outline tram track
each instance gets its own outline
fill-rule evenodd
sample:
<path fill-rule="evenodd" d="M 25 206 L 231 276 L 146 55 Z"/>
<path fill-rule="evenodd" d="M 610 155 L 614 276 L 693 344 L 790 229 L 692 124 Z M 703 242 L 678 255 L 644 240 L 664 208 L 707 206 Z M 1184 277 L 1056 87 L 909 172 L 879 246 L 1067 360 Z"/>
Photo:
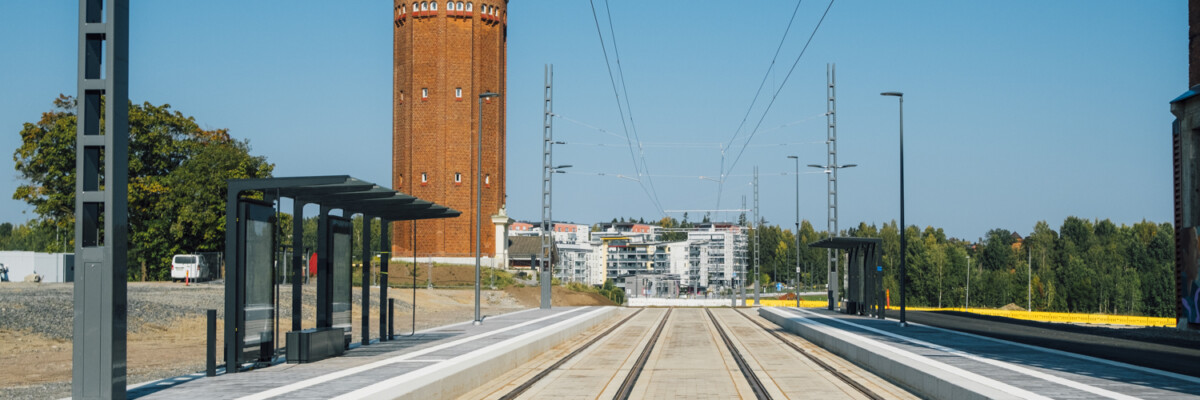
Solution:
<path fill-rule="evenodd" d="M 884 400 L 884 397 L 876 393 L 824 361 L 784 337 L 775 330 L 771 329 L 742 312 L 736 311 L 737 313 L 756 325 L 805 357 L 822 368 L 827 372 L 834 376 L 844 383 L 853 388 L 865 396 L 873 400 Z"/>
<path fill-rule="evenodd" d="M 709 309 L 705 308 L 706 313 L 716 329 L 724 344 L 725 344 L 739 369 L 750 385 L 757 399 L 762 400 L 768 400 L 772 399 L 766 387 L 763 383 L 757 376 L 744 357 L 734 344 L 720 323 Z"/>
<path fill-rule="evenodd" d="M 646 345 L 632 367 L 629 373 L 623 381 L 614 398 L 616 400 L 625 400 L 629 399 L 639 377 L 642 373 L 649 357 L 660 337 L 674 308 L 669 308 Z"/>
<path fill-rule="evenodd" d="M 639 309 L 613 326 L 556 362 L 500 398 L 502 400 L 508 400 L 515 399 L 541 380 L 573 358 L 584 351 L 597 342 L 601 340 L 611 333 L 642 312 L 645 309 Z M 664 317 L 664 324 L 666 319 Z"/>

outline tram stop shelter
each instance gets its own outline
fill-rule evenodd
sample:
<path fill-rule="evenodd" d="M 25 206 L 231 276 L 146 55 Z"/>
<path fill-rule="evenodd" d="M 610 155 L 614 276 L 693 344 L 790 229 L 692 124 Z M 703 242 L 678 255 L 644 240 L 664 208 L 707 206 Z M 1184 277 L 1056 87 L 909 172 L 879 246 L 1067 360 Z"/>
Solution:
<path fill-rule="evenodd" d="M 882 240 L 878 238 L 831 237 L 809 244 L 811 247 L 846 250 L 848 254 L 845 302 L 841 310 L 845 313 L 870 316 L 883 319 L 885 311 L 885 297 L 882 283 L 883 271 L 881 260 Z M 835 310 L 838 298 L 838 273 L 836 262 L 829 275 L 829 310 Z"/>
<path fill-rule="evenodd" d="M 458 217 L 461 212 L 384 187 L 345 175 L 229 180 L 226 207 L 224 348 L 227 374 L 237 372 L 243 363 L 271 362 L 279 347 L 277 306 L 282 299 L 277 298 L 275 285 L 279 280 L 276 263 L 290 266 L 292 279 L 291 322 L 287 350 L 288 362 L 309 362 L 342 354 L 352 340 L 351 260 L 353 227 L 349 218 L 355 214 L 362 214 L 361 243 L 371 243 L 371 223 L 376 217 L 381 220 L 379 243 L 384 255 L 380 258 L 380 299 L 387 299 L 387 271 L 390 255 L 389 222 L 426 219 Z M 302 286 L 305 266 L 302 260 L 304 205 L 318 204 L 316 329 L 301 330 Z M 282 198 L 293 199 L 291 260 L 277 260 L 280 232 L 276 201 Z M 362 252 L 361 340 L 364 345 L 369 344 L 369 295 L 372 253 L 369 246 L 363 245 Z M 380 307 L 379 322 L 381 341 L 386 341 L 387 321 L 386 307 Z M 331 215 L 332 210 L 341 210 L 341 216 Z"/>

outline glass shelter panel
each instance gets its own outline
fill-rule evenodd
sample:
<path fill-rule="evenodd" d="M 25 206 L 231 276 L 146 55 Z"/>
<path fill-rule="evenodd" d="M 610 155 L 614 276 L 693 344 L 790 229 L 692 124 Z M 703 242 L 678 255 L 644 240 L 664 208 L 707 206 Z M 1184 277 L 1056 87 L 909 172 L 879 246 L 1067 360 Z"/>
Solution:
<path fill-rule="evenodd" d="M 333 254 L 333 288 L 332 327 L 345 329 L 347 335 L 351 334 L 352 328 L 351 321 L 352 295 L 351 278 L 352 274 L 351 265 L 351 234 L 352 230 L 350 221 L 335 218 L 332 222 Z"/>
<path fill-rule="evenodd" d="M 274 310 L 273 303 L 273 239 L 272 235 L 273 223 L 251 219 L 246 224 L 246 299 L 245 312 L 246 320 L 244 344 L 248 346 L 272 341 Z"/>

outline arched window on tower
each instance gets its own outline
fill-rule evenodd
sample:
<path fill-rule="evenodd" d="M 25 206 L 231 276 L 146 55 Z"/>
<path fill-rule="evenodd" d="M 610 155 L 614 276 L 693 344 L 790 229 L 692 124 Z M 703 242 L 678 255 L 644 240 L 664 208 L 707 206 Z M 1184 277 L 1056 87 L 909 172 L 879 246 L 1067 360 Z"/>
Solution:
<path fill-rule="evenodd" d="M 434 2 L 430 2 L 430 10 L 433 11 L 437 11 L 437 3 L 435 0 Z"/>
<path fill-rule="evenodd" d="M 454 11 L 455 9 L 454 2 L 452 1 L 448 1 L 446 6 L 446 10 L 449 11 Z"/>
<path fill-rule="evenodd" d="M 420 3 L 421 11 L 427 11 L 428 9 L 428 4 L 427 2 L 423 2 L 421 4 Z"/>
<path fill-rule="evenodd" d="M 428 180 L 427 173 L 423 172 L 421 174 L 421 183 L 422 185 L 427 184 Z"/>
<path fill-rule="evenodd" d="M 466 5 L 466 11 L 471 12 L 473 11 L 473 3 L 471 2 L 467 2 Z"/>
<path fill-rule="evenodd" d="M 413 12 L 418 12 L 419 10 L 419 4 L 415 2 L 412 4 L 413 8 Z"/>
<path fill-rule="evenodd" d="M 462 182 L 462 174 L 458 172 L 457 171 L 454 175 L 454 183 L 459 184 L 463 183 Z"/>
<path fill-rule="evenodd" d="M 421 91 L 421 100 L 428 100 L 429 94 L 429 92 L 427 88 L 422 88 Z"/>
<path fill-rule="evenodd" d="M 462 101 L 462 88 L 460 87 L 461 88 L 456 88 L 455 91 L 456 100 Z"/>
<path fill-rule="evenodd" d="M 458 1 L 460 2 L 457 2 L 457 7 L 455 8 L 459 11 L 464 11 L 464 4 L 462 1 Z"/>

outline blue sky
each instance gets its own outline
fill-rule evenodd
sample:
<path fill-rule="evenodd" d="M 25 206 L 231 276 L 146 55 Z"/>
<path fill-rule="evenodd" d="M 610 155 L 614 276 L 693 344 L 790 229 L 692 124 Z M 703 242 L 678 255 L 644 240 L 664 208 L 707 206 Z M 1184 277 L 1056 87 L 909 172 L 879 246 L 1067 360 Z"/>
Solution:
<path fill-rule="evenodd" d="M 721 144 L 729 144 L 721 209 L 739 208 L 743 194 L 752 203 L 751 170 L 760 167 L 760 211 L 769 223 L 790 226 L 796 215 L 792 154 L 801 156 L 801 165 L 825 163 L 825 64 L 837 63 L 839 162 L 860 165 L 841 172 L 841 227 L 899 219 L 897 103 L 879 92 L 905 92 L 906 223 L 945 228 L 947 235 L 974 240 L 995 227 L 1026 233 L 1041 219 L 1056 229 L 1066 216 L 1112 219 L 1119 224 L 1172 219 L 1169 101 L 1187 89 L 1187 5 L 1183 0 L 1078 2 L 836 1 L 787 82 L 784 78 L 827 5 L 827 1 L 803 1 L 756 107 L 749 107 L 797 3 L 793 1 L 717 2 L 639 2 L 611 0 L 611 23 L 603 1 L 595 2 L 612 67 L 614 32 L 634 123 L 653 186 L 663 210 L 717 209 L 717 183 L 699 178 L 721 176 Z M 131 6 L 130 97 L 136 102 L 167 103 L 209 128 L 227 128 L 276 165 L 276 176 L 347 174 L 386 185 L 390 182 L 391 76 L 391 1 L 134 1 Z M 575 166 L 555 179 L 555 219 L 591 223 L 616 217 L 661 218 L 660 210 L 637 183 L 614 175 L 636 176 L 589 2 L 516 0 L 509 4 L 508 77 L 508 190 L 510 214 L 519 219 L 539 218 L 543 64 L 555 64 L 555 138 L 570 143 L 556 148 L 555 162 Z M 21 123 L 36 121 L 59 93 L 76 94 L 77 1 L 6 0 L 0 8 L 0 155 L 10 156 L 18 145 Z M 825 216 L 824 174 L 800 174 L 800 216 L 823 228 Z M 0 221 L 21 222 L 34 216 L 24 203 L 8 199 L 19 183 L 11 170 L 0 183 Z M 736 166 L 729 166 L 760 117 L 762 122 Z M 730 141 L 749 108 L 747 128 Z M 768 99 L 782 87 L 769 112 L 762 114 Z"/>

